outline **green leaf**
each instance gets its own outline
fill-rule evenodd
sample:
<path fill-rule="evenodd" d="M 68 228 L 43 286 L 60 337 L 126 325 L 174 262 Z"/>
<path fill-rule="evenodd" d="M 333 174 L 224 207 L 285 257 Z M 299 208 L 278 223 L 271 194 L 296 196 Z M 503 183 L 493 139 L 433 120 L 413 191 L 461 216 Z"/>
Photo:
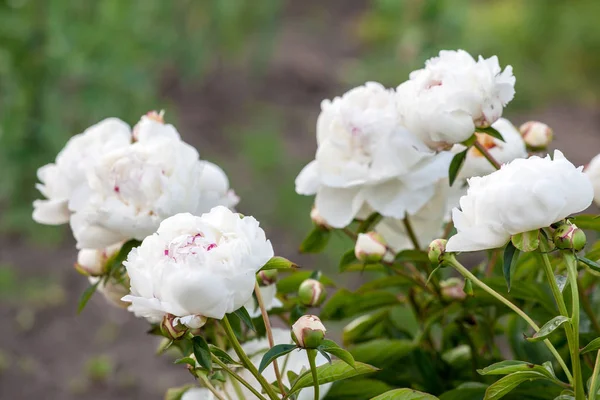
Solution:
<path fill-rule="evenodd" d="M 600 272 L 600 264 L 582 256 L 576 256 L 579 261 L 588 267 L 597 272 Z"/>
<path fill-rule="evenodd" d="M 226 364 L 233 365 L 238 365 L 239 363 L 232 358 L 227 352 L 220 348 L 216 346 L 212 345 L 209 344 L 209 348 L 212 354 L 213 354 L 223 362 Z"/>
<path fill-rule="evenodd" d="M 456 179 L 456 178 L 466 159 L 467 155 L 469 149 L 468 148 L 463 151 L 455 155 L 452 160 L 449 169 L 449 183 L 451 187 Z"/>
<path fill-rule="evenodd" d="M 519 254 L 519 250 L 514 246 L 512 242 L 508 242 L 504 251 L 503 272 L 504 278 L 505 278 L 508 290 L 510 293 L 511 285 L 511 277 L 515 266 L 516 266 Z"/>
<path fill-rule="evenodd" d="M 325 249 L 329 241 L 332 231 L 318 227 L 315 227 L 303 241 L 300 246 L 299 251 L 302 253 L 318 253 Z"/>
<path fill-rule="evenodd" d="M 428 255 L 425 251 L 410 249 L 404 250 L 396 254 L 394 262 L 406 262 L 425 263 L 429 263 Z"/>
<path fill-rule="evenodd" d="M 451 390 L 440 395 L 440 400 L 481 400 L 483 397 L 488 386 L 488 385 L 482 383 L 476 382 L 467 382 L 460 385 L 455 389 Z"/>
<path fill-rule="evenodd" d="M 174 361 L 174 364 L 186 364 L 191 366 L 194 367 L 196 366 L 196 362 L 193 358 L 189 357 L 183 357 Z"/>
<path fill-rule="evenodd" d="M 467 278 L 465 278 L 465 280 L 463 290 L 467 296 L 473 296 L 474 294 L 473 288 L 473 284 L 471 280 Z"/>
<path fill-rule="evenodd" d="M 79 301 L 78 306 L 77 312 L 78 314 L 82 312 L 85 307 L 90 299 L 97 289 L 98 285 L 102 282 L 99 279 L 97 282 L 87 288 L 86 289 L 82 294 Z"/>
<path fill-rule="evenodd" d="M 363 285 L 358 289 L 357 289 L 356 293 L 366 293 L 372 291 L 394 287 L 399 287 L 410 288 L 414 286 L 414 282 L 407 278 L 398 274 L 393 276 L 386 276 L 368 282 Z"/>
<path fill-rule="evenodd" d="M 259 372 L 261 372 L 272 362 L 277 358 L 286 355 L 298 347 L 294 344 L 278 344 L 269 349 L 264 355 L 260 363 Z"/>
<path fill-rule="evenodd" d="M 541 379 L 549 379 L 544 374 L 534 371 L 524 371 L 522 372 L 516 372 L 502 378 L 488 387 L 485 394 L 484 400 L 496 400 L 503 397 L 523 382 Z"/>
<path fill-rule="evenodd" d="M 599 350 L 600 350 L 600 337 L 598 338 L 597 338 L 588 343 L 584 348 L 580 350 L 580 354 L 584 354 L 592 351 Z"/>
<path fill-rule="evenodd" d="M 396 295 L 387 291 L 380 290 L 363 293 L 353 293 L 345 289 L 341 289 L 336 292 L 322 308 L 320 316 L 321 320 L 337 320 L 346 318 L 375 309 L 379 309 L 386 306 L 398 305 L 400 302 Z"/>
<path fill-rule="evenodd" d="M 339 270 L 340 272 L 344 272 L 350 265 L 359 264 L 363 264 L 356 258 L 354 249 L 351 249 L 344 253 L 340 260 L 339 266 Z"/>
<path fill-rule="evenodd" d="M 295 269 L 299 266 L 287 259 L 283 257 L 275 256 L 270 259 L 260 270 L 270 270 L 277 269 L 275 270 Z"/>
<path fill-rule="evenodd" d="M 581 229 L 586 229 L 600 231 L 600 220 L 599 215 L 589 214 L 580 214 L 569 219 Z"/>
<path fill-rule="evenodd" d="M 370 365 L 358 362 L 357 361 L 354 368 L 350 366 L 343 361 L 339 360 L 335 360 L 330 364 L 324 364 L 318 367 L 317 368 L 317 378 L 320 385 L 328 383 L 342 380 L 362 375 L 376 372 L 378 369 Z M 305 371 L 297 380 L 291 388 L 288 394 L 290 395 L 295 393 L 303 388 L 313 386 L 313 380 L 311 371 Z"/>
<path fill-rule="evenodd" d="M 535 333 L 531 338 L 527 338 L 528 341 L 533 342 L 541 341 L 545 339 L 565 322 L 569 321 L 569 318 L 562 316 L 557 316 L 543 325 L 538 332 Z"/>
<path fill-rule="evenodd" d="M 413 341 L 404 339 L 376 339 L 353 346 L 350 351 L 356 360 L 374 365 L 380 367 L 384 367 L 395 364 L 400 359 L 409 355 L 415 349 L 416 345 Z"/>
<path fill-rule="evenodd" d="M 245 307 L 241 307 L 241 308 L 237 310 L 232 314 L 235 314 L 250 330 L 255 331 L 256 331 L 256 329 L 248 312 Z"/>
<path fill-rule="evenodd" d="M 317 348 L 318 352 L 327 360 L 327 362 L 331 363 L 332 361 L 332 360 L 329 354 L 322 350 L 323 349 Z"/>
<path fill-rule="evenodd" d="M 325 339 L 322 343 L 318 348 L 318 350 L 331 354 L 337 357 L 351 366 L 354 367 L 355 361 L 351 353 L 342 348 L 333 341 L 331 340 Z"/>
<path fill-rule="evenodd" d="M 372 230 L 382 218 L 381 214 L 377 213 L 373 213 L 366 219 L 360 223 L 358 228 L 357 233 L 364 233 Z"/>
<path fill-rule="evenodd" d="M 512 236 L 510 242 L 518 249 L 523 252 L 531 252 L 539 248 L 540 242 L 539 237 L 540 233 L 539 229 L 521 233 Z"/>
<path fill-rule="evenodd" d="M 432 395 L 411 389 L 404 388 L 402 389 L 395 389 L 382 394 L 371 399 L 372 400 L 439 400 L 438 398 Z"/>
<path fill-rule="evenodd" d="M 353 378 L 340 382 L 334 383 L 328 392 L 326 398 L 328 400 L 347 400 L 368 399 L 393 389 L 393 387 L 379 380 L 364 378 Z"/>
<path fill-rule="evenodd" d="M 476 128 L 476 131 L 480 133 L 484 133 L 489 135 L 503 142 L 505 142 L 505 141 L 500 132 L 494 128 L 490 126 L 491 127 L 483 128 Z"/>
<path fill-rule="evenodd" d="M 481 375 L 506 375 L 517 372 L 528 372 L 533 371 L 544 375 L 551 379 L 556 379 L 553 373 L 543 366 L 537 365 L 523 361 L 511 360 L 506 360 L 491 365 L 485 368 L 476 371 Z"/>
<path fill-rule="evenodd" d="M 120 268 L 133 248 L 140 246 L 141 241 L 133 239 L 123 244 L 117 255 L 113 257 L 108 264 L 107 271 L 107 275 L 110 276 L 112 272 Z"/>
<path fill-rule="evenodd" d="M 206 369 L 210 371 L 212 370 L 212 364 L 211 353 L 207 343 L 201 336 L 195 336 L 191 339 L 193 346 L 193 352 L 199 365 Z"/>

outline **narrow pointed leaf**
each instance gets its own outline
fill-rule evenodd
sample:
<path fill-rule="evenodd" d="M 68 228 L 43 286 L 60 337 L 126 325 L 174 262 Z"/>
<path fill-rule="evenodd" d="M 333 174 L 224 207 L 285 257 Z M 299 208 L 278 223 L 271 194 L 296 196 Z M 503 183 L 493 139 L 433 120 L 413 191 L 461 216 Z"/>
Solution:
<path fill-rule="evenodd" d="M 600 264 L 596 262 L 582 256 L 577 256 L 577 259 L 585 265 L 591 269 L 597 272 L 600 272 Z"/>
<path fill-rule="evenodd" d="M 555 378 L 554 373 L 548 370 L 546 367 L 522 361 L 512 360 L 506 360 L 491 365 L 485 368 L 476 371 L 481 375 L 506 375 L 518 372 L 536 372 L 544 375 L 550 378 Z"/>
<path fill-rule="evenodd" d="M 212 354 L 213 354 L 223 362 L 226 364 L 235 365 L 240 364 L 232 358 L 229 354 L 222 349 L 218 347 L 213 345 L 209 345 L 209 348 Z"/>
<path fill-rule="evenodd" d="M 507 243 L 504 253 L 503 270 L 504 279 L 505 278 L 508 290 L 510 293 L 511 285 L 511 278 L 512 272 L 517 261 L 520 251 L 513 245 L 512 241 Z"/>
<path fill-rule="evenodd" d="M 598 338 L 597 338 L 588 343 L 583 349 L 581 349 L 580 353 L 583 354 L 593 351 L 598 350 L 600 350 L 600 337 Z"/>
<path fill-rule="evenodd" d="M 494 128 L 490 126 L 491 127 L 483 128 L 477 128 L 476 131 L 478 132 L 487 134 L 503 142 L 505 142 L 504 138 L 503 137 L 499 131 Z"/>
<path fill-rule="evenodd" d="M 325 339 L 319 347 L 318 350 L 331 354 L 337 357 L 351 366 L 354 367 L 355 361 L 351 353 L 345 350 L 338 345 L 332 340 Z"/>
<path fill-rule="evenodd" d="M 191 366 L 194 367 L 196 366 L 196 362 L 193 358 L 189 357 L 182 357 L 184 358 L 180 358 L 174 361 L 174 364 L 186 364 Z"/>
<path fill-rule="evenodd" d="M 330 364 L 332 361 L 330 355 L 324 351 L 319 348 L 317 349 L 319 352 Z"/>
<path fill-rule="evenodd" d="M 299 251 L 302 253 L 318 253 L 325 249 L 329 241 L 331 235 L 331 231 L 319 227 L 315 227 L 303 241 L 300 246 Z"/>
<path fill-rule="evenodd" d="M 456 178 L 466 159 L 468 148 L 463 151 L 455 155 L 452 160 L 449 169 L 449 183 L 451 187 L 456 179 Z"/>
<path fill-rule="evenodd" d="M 212 364 L 211 353 L 207 343 L 201 336 L 196 336 L 192 338 L 193 352 L 199 365 L 210 371 L 212 370 Z"/>
<path fill-rule="evenodd" d="M 540 341 L 545 339 L 563 324 L 569 320 L 566 316 L 557 316 L 542 326 L 539 331 L 534 334 L 531 338 L 526 339 L 531 342 L 535 342 Z"/>
<path fill-rule="evenodd" d="M 275 256 L 270 259 L 260 270 L 264 271 L 267 270 L 272 270 L 274 269 L 279 270 L 294 269 L 298 268 L 298 265 L 287 259 L 279 256 Z"/>
<path fill-rule="evenodd" d="M 317 378 L 320 385 L 345 379 L 351 378 L 357 376 L 376 372 L 378 369 L 370 365 L 358 362 L 357 361 L 354 368 L 350 366 L 343 361 L 339 360 L 335 360 L 330 364 L 324 364 L 318 367 L 317 368 Z M 302 374 L 297 380 L 291 388 L 288 394 L 291 395 L 306 387 L 313 386 L 313 380 L 311 371 L 309 370 Z"/>
<path fill-rule="evenodd" d="M 368 218 L 361 222 L 358 228 L 357 233 L 364 233 L 372 230 L 382 218 L 381 214 L 377 213 L 372 213 Z"/>
<path fill-rule="evenodd" d="M 255 331 L 256 331 L 256 329 L 248 312 L 245 307 L 241 307 L 241 308 L 235 311 L 234 313 L 250 330 Z"/>
<path fill-rule="evenodd" d="M 344 272 L 350 265 L 363 264 L 356 258 L 354 249 L 351 249 L 342 255 L 339 265 L 339 270 L 340 272 Z"/>
<path fill-rule="evenodd" d="M 95 284 L 91 285 L 82 293 L 78 306 L 77 313 L 81 313 L 96 290 L 101 281 L 99 279 Z"/>
<path fill-rule="evenodd" d="M 386 392 L 371 399 L 372 400 L 438 400 L 438 398 L 432 395 L 414 390 L 412 389 L 405 388 L 401 389 L 396 389 Z"/>
<path fill-rule="evenodd" d="M 483 400 L 496 400 L 503 397 L 522 383 L 526 381 L 530 381 L 540 379 L 549 379 L 544 375 L 535 371 L 525 371 L 521 372 L 518 372 L 505 376 L 488 387 Z"/>
<path fill-rule="evenodd" d="M 293 344 L 278 344 L 269 349 L 264 355 L 260 363 L 259 368 L 259 372 L 262 372 L 270 363 L 276 359 L 289 353 L 298 347 Z"/>

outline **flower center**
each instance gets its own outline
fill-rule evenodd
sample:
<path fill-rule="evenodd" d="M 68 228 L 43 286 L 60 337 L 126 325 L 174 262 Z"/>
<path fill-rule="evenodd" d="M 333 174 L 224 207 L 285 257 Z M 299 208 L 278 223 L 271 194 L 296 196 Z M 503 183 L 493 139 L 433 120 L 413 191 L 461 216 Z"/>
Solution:
<path fill-rule="evenodd" d="M 198 233 L 194 235 L 181 235 L 172 240 L 164 251 L 164 255 L 174 260 L 181 260 L 191 256 L 201 256 L 217 247 L 217 244 L 211 240 L 207 239 L 203 233 Z"/>

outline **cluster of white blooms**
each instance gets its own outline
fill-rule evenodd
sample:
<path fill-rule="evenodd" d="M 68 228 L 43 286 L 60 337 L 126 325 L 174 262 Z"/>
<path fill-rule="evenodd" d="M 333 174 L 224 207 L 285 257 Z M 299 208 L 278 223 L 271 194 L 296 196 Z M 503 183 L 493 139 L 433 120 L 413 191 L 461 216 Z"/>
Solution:
<path fill-rule="evenodd" d="M 70 222 L 78 247 L 84 249 L 99 249 L 133 238 L 140 240 L 153 233 L 163 219 L 181 212 L 203 213 L 218 205 L 232 207 L 239 201 L 231 190 L 225 173 L 216 165 L 200 159 L 196 150 L 181 140 L 179 133 L 172 125 L 165 124 L 160 114 L 149 113 L 131 130 L 127 124 L 118 119 L 112 118 L 104 120 L 71 139 L 57 157 L 55 163 L 41 167 L 37 173 L 41 182 L 37 187 L 47 199 L 35 201 L 33 217 L 37 222 L 48 224 L 61 224 Z"/>

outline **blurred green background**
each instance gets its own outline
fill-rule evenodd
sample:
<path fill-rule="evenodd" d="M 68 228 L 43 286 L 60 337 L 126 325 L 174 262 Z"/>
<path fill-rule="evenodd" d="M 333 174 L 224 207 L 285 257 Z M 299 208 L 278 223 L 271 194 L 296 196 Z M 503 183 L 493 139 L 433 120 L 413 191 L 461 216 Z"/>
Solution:
<path fill-rule="evenodd" d="M 217 162 L 229 174 L 232 186 L 241 197 L 240 211 L 256 216 L 264 225 L 279 254 L 295 257 L 298 243 L 311 226 L 308 216 L 312 200 L 295 194 L 293 180 L 304 164 L 312 159 L 316 146 L 314 129 L 320 101 L 372 79 L 394 88 L 441 49 L 463 48 L 474 55 L 499 56 L 501 65 L 512 64 L 517 81 L 517 95 L 505 112 L 518 123 L 535 118 L 550 123 L 558 135 L 557 144 L 581 164 L 600 151 L 600 133 L 597 128 L 600 81 L 600 2 L 596 0 L 341 0 L 324 1 L 264 0 L 0 0 L 0 322 L 0 335 L 6 339 L 0 346 L 0 397 L 25 398 L 45 392 L 47 398 L 72 398 L 86 392 L 87 398 L 160 398 L 161 391 L 181 378 L 182 372 L 148 355 L 136 346 L 152 345 L 138 339 L 145 326 L 119 310 L 108 310 L 100 301 L 79 317 L 74 316 L 74 299 L 86 284 L 70 267 L 76 254 L 67 229 L 35 225 L 31 219 L 31 202 L 39 196 L 34 187 L 37 168 L 53 160 L 68 138 L 103 118 L 115 115 L 133 125 L 148 110 L 165 109 L 167 121 L 176 124 L 184 139 L 198 148 L 202 158 Z M 331 268 L 336 258 L 300 258 L 311 267 Z M 23 394 L 10 389 L 21 382 L 32 382 Z M 342 248 L 342 238 L 330 251 L 337 256 Z M 76 338 L 61 346 L 66 337 Z"/>

